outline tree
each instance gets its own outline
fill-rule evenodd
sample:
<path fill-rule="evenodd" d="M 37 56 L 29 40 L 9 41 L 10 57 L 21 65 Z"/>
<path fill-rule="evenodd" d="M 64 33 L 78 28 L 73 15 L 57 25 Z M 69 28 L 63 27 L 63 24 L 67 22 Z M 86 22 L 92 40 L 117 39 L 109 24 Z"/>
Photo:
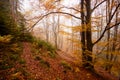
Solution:
<path fill-rule="evenodd" d="M 90 70 L 93 69 L 94 65 L 93 60 L 93 47 L 99 42 L 100 42 L 106 33 L 107 31 L 120 24 L 120 22 L 115 23 L 113 24 L 112 22 L 117 11 L 119 10 L 120 5 L 119 1 L 118 3 L 112 11 L 111 15 L 107 21 L 107 22 L 104 26 L 104 30 L 102 30 L 101 34 L 96 41 L 93 42 L 92 35 L 92 12 L 93 14 L 95 10 L 104 3 L 107 1 L 105 0 L 101 0 L 97 1 L 97 0 L 96 1 L 94 8 L 93 5 L 91 8 L 91 0 L 80 0 L 80 2 L 79 6 L 81 6 L 80 10 L 77 9 L 73 7 L 67 7 L 63 6 L 62 8 L 69 9 L 75 11 L 76 13 L 80 13 L 81 16 L 80 17 L 75 15 L 76 14 L 72 14 L 68 12 L 64 12 L 61 10 L 57 10 L 51 11 L 47 13 L 42 16 L 40 16 L 33 26 L 30 28 L 32 28 L 41 20 L 45 17 L 51 14 L 57 14 L 68 15 L 73 17 L 79 20 L 81 20 L 81 23 L 78 25 L 80 25 L 79 27 L 83 29 L 80 31 L 78 32 L 80 32 L 82 48 L 82 56 L 83 66 L 89 68 Z M 54 7 L 50 8 L 50 9 L 54 9 L 57 7 L 52 8 Z M 54 2 L 54 0 L 51 1 Z M 61 8 L 62 7 L 58 8 L 61 9 Z M 49 1 L 51 0 L 47 0 Z M 47 7 L 48 9 L 48 6 Z"/>
<path fill-rule="evenodd" d="M 108 30 L 107 33 L 107 39 L 108 43 L 106 57 L 107 60 L 106 65 L 106 70 L 110 73 L 111 72 L 111 68 L 112 68 L 114 62 L 115 62 L 117 54 L 116 56 L 115 54 L 116 48 L 115 44 L 116 46 L 117 38 L 117 34 L 118 26 L 117 24 L 114 28 L 114 32 L 113 30 Z M 111 15 L 113 10 L 115 6 L 115 3 L 117 6 L 118 2 L 117 1 L 111 0 L 107 0 L 106 5 L 107 3 L 106 8 L 106 22 L 110 21 L 109 20 L 112 15 Z M 116 13 L 114 17 L 115 19 L 114 18 L 114 23 L 118 23 L 118 21 L 119 21 L 117 17 L 118 17 L 118 11 L 116 11 Z M 113 35 L 110 34 L 113 33 Z M 112 38 L 112 43 L 111 41 Z"/>
<path fill-rule="evenodd" d="M 10 14 L 11 10 L 10 9 L 10 5 L 9 0 L 1 0 L 0 3 L 0 7 L 1 5 L 0 10 L 0 29 L 1 27 L 0 31 L 0 35 L 6 35 L 12 32 L 12 28 L 14 28 L 14 24 L 13 19 Z"/>
<path fill-rule="evenodd" d="M 15 40 L 14 38 L 14 41 L 17 40 L 21 33 L 23 33 L 25 29 L 25 19 L 23 15 L 18 11 L 21 9 L 18 9 L 20 4 L 19 1 L 20 0 L 1 0 L 0 3 L 0 7 L 1 5 L 0 10 L 0 35 L 6 35 L 10 34 L 10 35 L 14 36 Z"/>

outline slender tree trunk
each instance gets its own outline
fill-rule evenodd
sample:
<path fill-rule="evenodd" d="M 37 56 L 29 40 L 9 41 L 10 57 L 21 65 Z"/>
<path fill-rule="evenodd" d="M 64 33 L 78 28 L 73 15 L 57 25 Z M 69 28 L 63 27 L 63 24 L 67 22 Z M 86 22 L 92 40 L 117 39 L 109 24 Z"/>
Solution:
<path fill-rule="evenodd" d="M 58 25 L 56 25 L 55 16 L 53 14 L 53 24 L 52 28 L 53 26 L 52 30 L 53 28 L 54 39 L 54 43 L 56 48 L 57 48 L 57 44 L 58 38 L 57 29 Z"/>
<path fill-rule="evenodd" d="M 110 41 L 110 36 L 111 38 L 110 33 L 112 31 L 108 30 L 107 33 L 107 39 L 108 43 L 106 57 L 107 61 L 106 72 L 107 70 L 110 74 L 111 65 L 110 61 L 111 63 L 110 57 L 112 57 L 110 54 L 111 50 L 110 49 L 110 44 L 111 46 Z M 111 16 L 111 10 L 112 12 L 111 4 L 112 4 L 110 0 L 107 0 L 106 4 L 107 2 L 106 7 L 106 22 L 108 22 Z M 112 1 L 113 3 L 113 0 Z"/>
<path fill-rule="evenodd" d="M 117 39 L 118 35 L 117 37 L 118 33 L 118 25 L 114 27 L 114 37 L 113 42 L 112 51 L 116 52 L 114 51 L 116 51 L 116 43 Z M 119 20 L 118 19 L 118 16 L 119 12 L 117 10 L 116 17 L 116 24 Z M 115 61 L 117 57 L 117 54 L 115 54 L 113 61 Z"/>
<path fill-rule="evenodd" d="M 45 21 L 44 25 L 45 31 L 45 38 L 48 43 L 49 39 L 49 29 L 48 18 L 47 20 L 48 16 L 46 16 L 45 19 L 44 23 Z"/>

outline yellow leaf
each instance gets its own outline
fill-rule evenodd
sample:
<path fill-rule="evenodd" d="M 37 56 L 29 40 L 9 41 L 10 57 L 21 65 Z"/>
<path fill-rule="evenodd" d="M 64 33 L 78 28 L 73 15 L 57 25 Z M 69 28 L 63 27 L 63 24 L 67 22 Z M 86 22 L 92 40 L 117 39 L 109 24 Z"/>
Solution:
<path fill-rule="evenodd" d="M 18 73 L 12 74 L 12 77 L 17 77 L 21 75 L 21 72 L 16 72 Z"/>
<path fill-rule="evenodd" d="M 80 70 L 77 66 L 75 69 L 75 72 L 80 72 Z"/>
<path fill-rule="evenodd" d="M 55 7 L 53 4 L 54 0 L 47 0 L 44 5 L 47 10 L 52 9 L 56 8 Z"/>

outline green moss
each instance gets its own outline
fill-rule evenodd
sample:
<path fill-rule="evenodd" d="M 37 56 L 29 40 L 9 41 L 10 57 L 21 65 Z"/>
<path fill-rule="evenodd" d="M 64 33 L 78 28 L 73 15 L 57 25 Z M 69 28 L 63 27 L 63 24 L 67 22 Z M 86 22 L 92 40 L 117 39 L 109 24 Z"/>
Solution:
<path fill-rule="evenodd" d="M 55 52 L 48 52 L 48 53 L 51 58 L 55 58 L 56 56 Z"/>
<path fill-rule="evenodd" d="M 65 61 L 61 61 L 61 65 L 63 66 L 65 70 L 72 70 L 72 68 L 70 64 Z"/>
<path fill-rule="evenodd" d="M 17 54 L 11 54 L 10 59 L 11 60 L 15 61 L 19 59 L 19 55 Z"/>
<path fill-rule="evenodd" d="M 35 41 L 35 39 L 32 35 L 31 33 L 28 32 L 20 34 L 19 40 L 22 41 L 31 42 L 31 43 Z"/>
<path fill-rule="evenodd" d="M 41 65 L 46 68 L 50 68 L 50 66 L 49 62 L 46 61 L 42 59 L 40 60 L 39 60 Z"/>
<path fill-rule="evenodd" d="M 49 43 L 44 41 L 45 40 L 38 40 L 34 42 L 34 46 L 35 45 L 37 49 L 41 49 L 40 48 L 44 50 L 45 52 L 46 50 L 48 54 L 51 58 L 55 58 L 56 54 L 55 53 L 56 49 L 53 45 Z M 39 52 L 40 54 L 40 51 Z"/>
<path fill-rule="evenodd" d="M 50 68 L 50 66 L 49 62 L 42 60 L 40 60 L 40 64 L 41 63 L 43 67 Z"/>
<path fill-rule="evenodd" d="M 19 62 L 21 64 L 25 64 L 27 62 L 23 59 L 20 59 Z"/>
<path fill-rule="evenodd" d="M 42 60 L 42 58 L 38 56 L 35 56 L 35 60 Z"/>

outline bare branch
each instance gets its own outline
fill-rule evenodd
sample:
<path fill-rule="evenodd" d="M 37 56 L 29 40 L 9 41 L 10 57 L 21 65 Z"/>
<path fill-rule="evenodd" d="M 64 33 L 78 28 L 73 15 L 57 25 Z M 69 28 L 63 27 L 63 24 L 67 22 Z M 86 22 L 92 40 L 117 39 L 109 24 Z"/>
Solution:
<path fill-rule="evenodd" d="M 109 43 L 107 43 L 101 50 L 98 54 L 97 52 L 97 56 L 101 54 L 103 50 L 107 47 Z"/>
<path fill-rule="evenodd" d="M 59 9 L 66 8 L 67 9 L 71 9 L 77 12 L 81 12 L 81 11 L 76 9 L 76 8 L 63 6 L 64 7 L 60 7 Z M 26 20 L 29 21 L 34 19 L 38 19 L 42 16 L 37 16 L 33 18 Z M 65 13 L 64 11 L 63 13 Z"/>
<path fill-rule="evenodd" d="M 76 9 L 76 8 L 63 6 L 64 7 L 60 7 L 60 9 L 64 8 L 69 9 L 71 9 L 77 12 L 82 12 L 80 10 Z"/>
<path fill-rule="evenodd" d="M 96 0 L 95 5 L 96 6 L 98 1 Z"/>
<path fill-rule="evenodd" d="M 106 24 L 109 25 L 115 14 L 119 8 L 120 7 L 120 3 L 119 3 L 113 13 L 109 20 L 110 21 Z"/>
<path fill-rule="evenodd" d="M 120 23 L 120 22 L 117 23 L 107 28 L 106 30 L 108 30 L 114 27 L 115 26 L 119 25 Z"/>
<path fill-rule="evenodd" d="M 91 10 L 91 13 L 98 7 L 103 3 L 108 0 L 105 0 L 101 2 L 97 5 Z"/>
<path fill-rule="evenodd" d="M 120 3 L 119 3 L 113 13 L 109 20 L 109 21 L 106 26 L 103 32 L 96 42 L 93 43 L 93 45 L 94 45 L 100 41 L 103 37 L 107 30 L 108 30 L 114 27 L 115 26 L 119 25 L 120 23 L 120 22 L 117 23 L 111 26 L 109 26 L 111 22 L 111 21 L 113 18 L 118 9 L 120 5 Z"/>
<path fill-rule="evenodd" d="M 42 16 L 38 19 L 38 21 L 37 21 L 32 25 L 33 26 L 29 28 L 28 31 L 29 31 L 33 28 L 34 28 L 34 27 L 38 22 L 39 24 L 39 21 L 41 21 L 44 17 L 49 15 L 52 14 L 65 14 L 73 17 L 77 19 L 81 19 L 81 18 L 69 13 L 63 12 L 52 12 L 48 13 Z"/>
<path fill-rule="evenodd" d="M 99 39 L 98 37 L 98 41 L 97 39 L 93 44 L 94 45 L 100 41 L 103 37 L 106 31 L 114 27 L 115 26 L 119 25 L 120 23 L 116 23 L 118 24 L 113 25 L 110 27 L 105 29 Z M 108 25 L 107 24 L 107 26 L 108 26 Z"/>

